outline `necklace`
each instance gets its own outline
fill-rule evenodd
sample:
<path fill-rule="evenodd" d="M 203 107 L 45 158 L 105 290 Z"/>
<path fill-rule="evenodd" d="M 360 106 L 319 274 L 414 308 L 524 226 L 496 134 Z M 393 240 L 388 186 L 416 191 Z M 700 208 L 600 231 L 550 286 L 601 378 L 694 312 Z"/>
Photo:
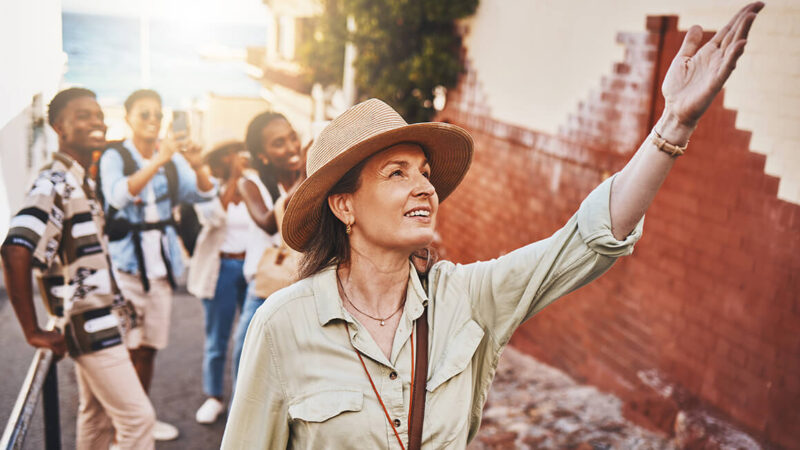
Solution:
<path fill-rule="evenodd" d="M 388 320 L 397 314 L 403 308 L 405 301 L 402 302 L 396 310 L 389 315 L 384 318 L 376 317 L 369 314 L 363 311 L 356 306 L 349 298 L 344 288 L 340 278 L 337 270 L 336 274 L 338 287 L 339 287 L 344 295 L 345 300 L 357 311 L 363 315 L 380 323 L 380 326 L 385 326 L 385 321 Z"/>

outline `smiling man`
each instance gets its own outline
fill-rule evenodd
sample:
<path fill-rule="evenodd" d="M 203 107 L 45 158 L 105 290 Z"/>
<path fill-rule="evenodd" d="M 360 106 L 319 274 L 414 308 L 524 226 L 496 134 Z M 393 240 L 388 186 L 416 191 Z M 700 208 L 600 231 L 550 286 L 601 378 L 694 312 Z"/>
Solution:
<path fill-rule="evenodd" d="M 58 93 L 49 105 L 48 121 L 59 136 L 59 151 L 53 155 L 53 161 L 42 169 L 25 199 L 24 206 L 10 222 L 10 229 L 1 251 L 9 297 L 27 342 L 32 346 L 52 350 L 58 359 L 67 352 L 74 358 L 80 394 L 76 449 L 108 448 L 115 441 L 119 449 L 146 449 L 154 447 L 153 431 L 155 416 L 152 406 L 140 383 L 122 339 L 125 332 L 137 325 L 133 306 L 123 298 L 116 283 L 102 235 L 104 217 L 95 196 L 95 183 L 86 175 L 94 152 L 105 147 L 105 127 L 103 113 L 92 91 L 80 88 L 71 88 Z M 52 331 L 40 329 L 34 308 L 31 273 L 37 271 L 41 296 L 57 328 Z"/>

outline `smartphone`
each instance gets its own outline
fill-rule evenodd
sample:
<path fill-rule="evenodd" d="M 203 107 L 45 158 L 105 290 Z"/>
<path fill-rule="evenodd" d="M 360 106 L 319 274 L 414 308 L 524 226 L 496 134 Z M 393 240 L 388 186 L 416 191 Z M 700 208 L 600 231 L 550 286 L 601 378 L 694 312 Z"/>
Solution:
<path fill-rule="evenodd" d="M 188 115 L 187 111 L 181 110 L 174 110 L 173 113 L 173 118 L 171 127 L 172 129 L 173 135 L 184 134 L 188 137 L 189 128 L 188 119 Z"/>

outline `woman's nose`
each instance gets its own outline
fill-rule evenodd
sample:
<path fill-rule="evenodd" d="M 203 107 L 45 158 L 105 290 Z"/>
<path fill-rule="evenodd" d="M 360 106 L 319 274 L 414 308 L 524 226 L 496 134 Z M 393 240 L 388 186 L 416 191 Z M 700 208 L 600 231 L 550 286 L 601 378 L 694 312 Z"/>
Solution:
<path fill-rule="evenodd" d="M 424 196 L 428 197 L 432 196 L 435 192 L 435 188 L 427 177 L 419 173 L 416 178 L 416 185 L 414 191 L 414 195 L 419 196 Z"/>

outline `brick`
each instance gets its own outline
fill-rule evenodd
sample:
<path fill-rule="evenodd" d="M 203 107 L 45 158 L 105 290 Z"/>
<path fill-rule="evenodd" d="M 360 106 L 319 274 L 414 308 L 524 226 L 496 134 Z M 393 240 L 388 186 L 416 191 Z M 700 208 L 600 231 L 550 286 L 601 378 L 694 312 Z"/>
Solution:
<path fill-rule="evenodd" d="M 557 302 L 518 330 L 513 341 L 523 343 L 526 350 L 569 371 L 571 375 L 601 385 L 610 385 L 609 378 L 629 379 L 636 367 L 656 365 L 681 386 L 745 426 L 762 430 L 775 443 L 792 444 L 786 398 L 797 398 L 796 380 L 800 380 L 799 335 L 800 293 L 800 206 L 776 199 L 779 178 L 764 174 L 768 157 L 750 151 L 751 133 L 735 129 L 735 124 L 757 119 L 763 112 L 727 110 L 721 97 L 713 102 L 692 140 L 692 151 L 676 165 L 648 213 L 644 236 L 632 258 L 622 259 L 605 277 Z M 448 92 L 465 103 L 448 102 L 447 117 L 470 129 L 477 144 L 473 167 L 465 182 L 441 210 L 440 229 L 447 258 L 461 262 L 492 258 L 526 242 L 547 236 L 569 218 L 589 190 L 608 174 L 621 168 L 649 129 L 649 112 L 663 107 L 663 99 L 651 98 L 654 63 L 657 33 L 620 33 L 618 40 L 626 47 L 625 59 L 614 64 L 596 91 L 584 98 L 554 136 L 492 119 L 484 106 L 478 73 L 469 73 L 470 84 Z M 662 71 L 680 43 L 680 33 L 667 33 L 660 67 Z M 649 29 L 674 29 L 678 19 L 650 18 Z M 772 123 L 773 141 L 789 139 L 780 133 L 787 123 Z M 775 85 L 753 89 L 753 96 L 764 95 Z M 763 393 L 771 381 L 769 398 Z"/>

